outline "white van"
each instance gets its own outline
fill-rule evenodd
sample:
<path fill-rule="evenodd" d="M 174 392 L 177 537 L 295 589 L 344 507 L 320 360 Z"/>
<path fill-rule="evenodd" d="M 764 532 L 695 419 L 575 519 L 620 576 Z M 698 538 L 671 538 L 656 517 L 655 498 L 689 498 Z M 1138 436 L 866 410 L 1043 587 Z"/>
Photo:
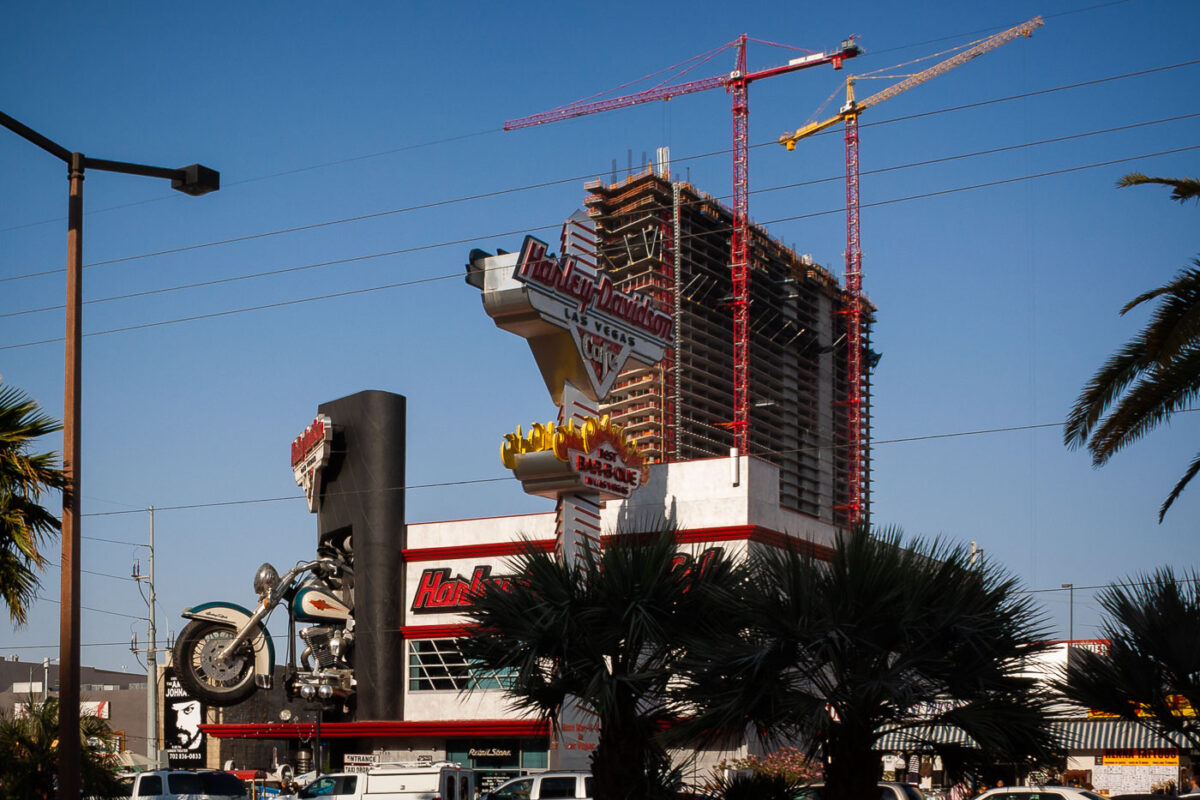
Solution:
<path fill-rule="evenodd" d="M 297 798 L 319 798 L 323 800 L 474 800 L 475 773 L 451 762 L 436 762 L 432 764 L 380 764 L 363 773 L 332 773 L 320 776 L 299 791 Z"/>

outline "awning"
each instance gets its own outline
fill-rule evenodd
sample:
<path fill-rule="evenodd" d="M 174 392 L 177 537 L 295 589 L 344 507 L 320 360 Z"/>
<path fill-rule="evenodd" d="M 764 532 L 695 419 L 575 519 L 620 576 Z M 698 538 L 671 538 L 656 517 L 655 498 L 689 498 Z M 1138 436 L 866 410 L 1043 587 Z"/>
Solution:
<path fill-rule="evenodd" d="M 973 748 L 978 748 L 973 739 L 960 729 L 946 725 L 934 725 L 930 726 L 919 726 L 908 729 L 892 731 L 883 735 L 876 743 L 873 749 L 887 751 L 910 750 L 920 750 L 932 743 L 939 745 L 953 744 Z"/>
<path fill-rule="evenodd" d="M 1062 747 L 1068 750 L 1145 749 L 1173 749 L 1190 746 L 1183 739 L 1178 743 L 1137 723 L 1123 720 L 1061 720 L 1050 724 L 1051 731 Z M 974 748 L 978 745 L 963 730 L 947 725 L 928 725 L 885 733 L 876 743 L 873 749 L 883 751 L 901 751 L 920 750 L 932 744 L 939 745 L 951 744 Z"/>
<path fill-rule="evenodd" d="M 1068 750 L 1093 750 L 1116 749 L 1171 749 L 1188 746 L 1186 742 L 1178 743 L 1135 722 L 1124 720 L 1072 720 L 1053 723 L 1052 729 L 1062 745 Z"/>

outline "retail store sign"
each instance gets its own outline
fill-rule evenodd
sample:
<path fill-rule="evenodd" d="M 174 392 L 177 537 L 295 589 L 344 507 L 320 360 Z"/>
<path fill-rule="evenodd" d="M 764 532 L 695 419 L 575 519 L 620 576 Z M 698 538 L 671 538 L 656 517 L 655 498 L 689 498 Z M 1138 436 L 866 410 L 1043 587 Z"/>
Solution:
<path fill-rule="evenodd" d="M 1178 750 L 1172 749 L 1118 749 L 1116 750 L 1105 750 L 1103 756 L 1103 764 L 1111 766 L 1178 766 L 1179 762 Z"/>
<path fill-rule="evenodd" d="M 164 736 L 169 768 L 203 767 L 206 762 L 206 736 L 199 726 L 206 721 L 206 708 L 201 702 L 188 694 L 173 671 L 169 670 L 164 675 L 163 703 Z"/>
<path fill-rule="evenodd" d="M 1166 706 L 1174 716 L 1193 718 L 1197 716 L 1196 709 L 1192 707 L 1185 697 L 1181 695 L 1171 695 L 1166 698 Z M 1089 709 L 1088 716 L 1094 719 L 1118 719 L 1119 715 L 1093 709 Z M 1144 705 L 1139 705 L 1136 711 L 1138 717 L 1148 717 L 1154 715 L 1154 711 Z"/>
<path fill-rule="evenodd" d="M 307 427 L 303 433 L 294 440 L 291 446 L 291 460 L 296 482 L 304 490 L 310 512 L 317 512 L 319 508 L 323 470 L 328 466 L 332 453 L 333 424 L 329 417 L 323 414 L 317 416 L 313 423 Z"/>

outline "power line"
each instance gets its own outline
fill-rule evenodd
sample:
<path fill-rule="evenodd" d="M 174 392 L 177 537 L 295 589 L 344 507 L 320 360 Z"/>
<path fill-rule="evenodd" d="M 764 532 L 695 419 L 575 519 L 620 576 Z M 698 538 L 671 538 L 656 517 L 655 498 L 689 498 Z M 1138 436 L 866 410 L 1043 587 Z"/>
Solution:
<path fill-rule="evenodd" d="M 486 135 L 503 132 L 503 128 L 492 128 L 472 133 L 461 134 L 365 154 L 278 171 L 236 181 L 227 181 L 224 188 L 228 189 L 237 186 L 386 156 L 402 152 L 455 142 Z M 878 50 L 871 51 L 869 55 L 877 55 L 963 37 L 978 35 L 1004 29 L 1011 26 L 1002 25 L 976 31 L 954 34 L 936 39 Z M 178 198 L 178 195 L 163 195 L 143 200 L 92 210 L 91 214 L 124 209 Z M 1130 0 L 1114 0 L 1110 2 L 1074 10 L 1044 15 L 1047 19 L 1081 13 L 1113 5 L 1119 5 Z M 0 228 L 1 233 L 63 221 L 63 216 L 34 222 L 26 223 Z"/>
<path fill-rule="evenodd" d="M 931 45 L 967 36 L 976 36 L 993 33 L 1000 30 L 1005 30 L 1012 25 L 1004 24 L 978 30 L 949 35 L 910 44 L 897 46 L 880 50 L 869 51 L 868 55 L 881 55 L 885 53 L 894 52 L 915 47 Z M 1131 0 L 1111 0 L 1111 1 L 1081 8 L 1043 15 L 1045 19 L 1050 19 L 1093 11 L 1099 9 L 1123 4 Z"/>
<path fill-rule="evenodd" d="M 585 175 L 580 175 L 431 202 L 347 217 L 172 248 L 113 258 L 85 264 L 85 268 L 121 263 L 276 236 L 362 221 L 418 210 L 439 207 L 575 182 L 591 177 L 594 173 L 590 172 Z M 898 122 L 1079 88 L 1200 64 L 1200 59 L 1189 61 L 1008 96 L 967 104 L 861 124 L 862 128 Z M 58 274 L 64 268 L 54 268 L 19 275 L 0 278 L 0 283 Z M 731 150 L 723 149 L 697 155 L 672 158 L 675 163 L 728 154 Z M 759 143 L 753 147 L 776 146 L 777 141 Z"/>
<path fill-rule="evenodd" d="M 349 492 L 329 493 L 324 496 L 344 496 L 361 495 L 392 491 L 401 491 L 480 484 L 516 480 L 511 476 L 436 482 L 378 489 L 368 489 Z M 155 506 L 155 511 L 173 511 L 256 504 L 286 501 L 304 501 L 302 494 L 278 497 L 186 504 L 170 506 Z M 139 513 L 137 510 L 84 513 L 83 517 L 101 516 L 115 516 Z M 117 540 L 100 539 L 86 536 L 82 538 L 120 544 L 135 544 Z"/>
<path fill-rule="evenodd" d="M 259 278 L 270 277 L 326 267 L 365 261 L 411 252 L 411 248 L 384 251 L 213 279 L 87 300 L 84 305 L 90 305 L 209 287 Z M 1064 142 L 1200 117 L 1199 111 L 1169 117 L 1004 146 L 862 171 L 863 176 L 875 175 L 1011 151 Z M 839 175 L 752 190 L 752 194 L 762 194 L 844 180 L 844 176 Z M 61 310 L 64 304 L 0 313 L 0 319 Z M 652 205 L 641 208 L 646 211 L 665 210 L 665 207 Z M 718 201 L 728 196 L 718 196 Z"/>
<path fill-rule="evenodd" d="M 370 293 L 460 277 L 458 272 L 309 297 L 150 322 L 84 333 L 85 337 L 113 334 L 291 306 Z M 1139 160 L 1200 149 L 1199 144 L 1027 175 L 861 204 L 865 208 L 883 206 L 1049 177 Z M 414 252 L 479 241 L 479 239 L 526 233 L 532 230 L 546 230 L 558 227 L 558 225 L 493 234 L 487 237 L 475 236 L 462 239 L 407 248 L 402 252 Z M 812 218 L 844 212 L 844 207 L 772 219 L 758 224 L 764 225 Z M 62 342 L 62 337 L 53 338 L 0 346 L 0 350 L 10 350 Z M 707 236 L 725 229 L 717 229 L 692 236 Z"/>
<path fill-rule="evenodd" d="M 84 606 L 80 606 L 81 609 L 93 612 L 142 621 L 146 620 L 146 617 L 136 616 L 108 610 L 95 608 Z M 55 604 L 60 604 L 59 600 L 41 596 L 37 596 L 39 600 Z"/>
<path fill-rule="evenodd" d="M 871 440 L 872 446 L 1017 432 L 1063 427 L 1066 421 L 1059 421 L 929 434 Z M 511 476 L 496 477 L 437 482 L 343 492 L 328 496 L 342 496 L 361 495 L 392 491 L 404 491 L 513 481 L 517 479 Z M 287 501 L 302 501 L 303 496 L 290 496 L 183 504 L 168 506 L 155 505 L 156 512 L 201 509 Z M 756 455 L 776 456 L 816 450 L 833 450 L 842 446 L 830 444 L 780 450 L 755 450 Z M 81 516 L 113 516 L 140 513 L 136 510 L 86 513 Z M 119 544 L 133 544 L 137 543 L 84 536 L 88 539 Z M 1179 414 L 1200 411 L 1200 407 L 1179 410 Z"/>

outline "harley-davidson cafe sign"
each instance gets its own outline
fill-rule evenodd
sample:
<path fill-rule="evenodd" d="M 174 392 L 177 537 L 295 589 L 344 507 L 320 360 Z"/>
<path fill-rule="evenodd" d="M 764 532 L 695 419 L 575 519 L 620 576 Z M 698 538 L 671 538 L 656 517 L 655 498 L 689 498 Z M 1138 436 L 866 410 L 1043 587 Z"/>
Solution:
<path fill-rule="evenodd" d="M 596 398 L 601 399 L 607 395 L 620 371 L 631 356 L 643 363 L 653 364 L 660 360 L 672 334 L 673 320 L 670 315 L 653 307 L 649 297 L 619 290 L 609 276 L 584 265 L 571 255 L 557 258 L 547 254 L 547 245 L 534 237 L 526 235 L 513 277 L 526 286 L 531 304 L 545 320 L 569 332 L 583 361 Z"/>
<path fill-rule="evenodd" d="M 609 276 L 572 255 L 549 255 L 547 243 L 526 235 L 519 253 L 480 257 L 476 250 L 468 267 L 467 282 L 480 288 L 485 309 L 499 327 L 527 339 L 555 402 L 560 403 L 565 379 L 599 402 L 604 399 L 629 360 L 651 367 L 662 359 L 673 334 L 673 316 L 654 307 L 650 297 L 618 288 Z"/>

